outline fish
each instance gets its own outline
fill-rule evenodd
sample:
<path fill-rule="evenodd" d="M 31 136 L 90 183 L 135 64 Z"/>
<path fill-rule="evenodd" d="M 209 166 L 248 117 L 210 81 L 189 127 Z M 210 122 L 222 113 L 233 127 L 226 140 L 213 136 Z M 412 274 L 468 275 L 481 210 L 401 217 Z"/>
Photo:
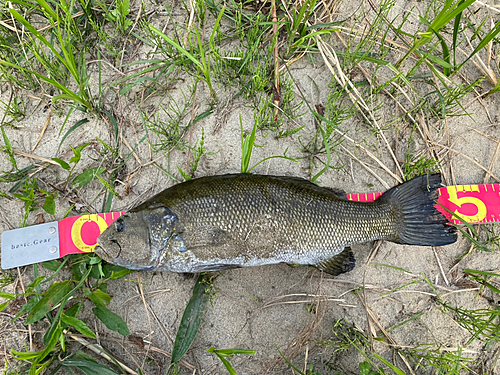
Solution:
<path fill-rule="evenodd" d="M 163 191 L 118 218 L 98 237 L 95 253 L 106 261 L 133 270 L 166 271 L 182 273 L 197 273 L 243 267 L 283 263 L 313 266 L 322 271 L 335 275 L 350 271 L 355 267 L 355 257 L 351 246 L 375 240 L 388 240 L 399 244 L 429 246 L 444 246 L 457 241 L 456 228 L 448 224 L 447 219 L 435 207 L 441 180 L 440 174 L 426 175 L 414 178 L 390 189 L 374 202 L 358 202 L 347 200 L 344 193 L 295 177 L 248 174 L 228 174 L 197 178 L 178 184 Z"/>

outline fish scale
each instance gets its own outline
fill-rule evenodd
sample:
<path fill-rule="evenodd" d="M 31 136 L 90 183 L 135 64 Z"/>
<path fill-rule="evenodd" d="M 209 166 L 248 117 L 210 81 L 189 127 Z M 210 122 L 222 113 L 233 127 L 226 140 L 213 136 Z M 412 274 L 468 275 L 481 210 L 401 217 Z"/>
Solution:
<path fill-rule="evenodd" d="M 120 218 L 99 237 L 96 253 L 108 261 L 133 269 L 153 269 L 158 271 L 197 272 L 239 267 L 273 264 L 282 262 L 313 265 L 322 270 L 335 274 L 350 270 L 354 265 L 354 257 L 350 246 L 377 239 L 387 239 L 397 242 L 427 245 L 451 243 L 457 240 L 452 227 L 446 226 L 446 220 L 434 207 L 435 191 L 440 182 L 440 175 L 420 177 L 390 190 L 375 202 L 355 202 L 344 199 L 331 190 L 299 178 L 242 174 L 199 178 L 172 187 L 153 197 Z"/>

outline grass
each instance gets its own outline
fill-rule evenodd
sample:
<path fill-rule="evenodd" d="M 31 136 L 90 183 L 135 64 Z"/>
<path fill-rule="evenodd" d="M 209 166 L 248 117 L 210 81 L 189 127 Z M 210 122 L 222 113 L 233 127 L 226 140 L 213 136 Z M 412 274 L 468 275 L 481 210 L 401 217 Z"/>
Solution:
<path fill-rule="evenodd" d="M 175 182 L 222 171 L 266 173 L 277 165 L 292 171 L 298 164 L 313 182 L 322 182 L 345 171 L 356 181 L 353 164 L 372 175 L 385 187 L 423 173 L 442 170 L 451 184 L 455 160 L 448 157 L 460 140 L 451 125 L 458 116 L 476 126 L 470 103 L 481 104 L 490 97 L 495 101 L 499 91 L 497 59 L 500 25 L 494 10 L 470 1 L 423 1 L 415 8 L 401 10 L 401 4 L 388 0 L 375 5 L 372 1 L 339 11 L 340 2 L 325 10 L 325 1 L 279 2 L 192 0 L 169 5 L 135 2 L 16 0 L 0 8 L 0 72 L 2 92 L 1 151 L 0 198 L 17 216 L 1 214 L 4 228 L 30 225 L 41 211 L 52 220 L 85 212 L 107 212 L 124 206 L 147 189 L 144 185 L 154 165 Z M 32 347 L 8 353 L 9 373 L 54 373 L 77 368 L 88 374 L 144 371 L 144 363 L 127 370 L 114 354 L 90 358 L 88 349 L 103 332 L 93 324 L 97 319 L 118 337 L 131 333 L 120 309 L 111 308 L 108 286 L 129 273 L 90 255 L 80 255 L 23 269 L 28 273 L 3 273 L 1 286 L 18 285 L 12 292 L 1 292 L 1 308 L 7 311 L 18 301 L 23 302 L 16 319 L 25 319 L 30 331 L 39 330 L 37 349 Z M 471 299 L 485 299 L 491 305 L 473 308 L 455 305 L 441 294 L 424 274 L 378 293 L 385 298 L 417 288 L 446 314 L 469 334 L 454 351 L 443 347 L 438 339 L 404 348 L 392 343 L 390 353 L 398 356 L 396 362 L 372 342 L 374 338 L 346 321 L 336 321 L 331 339 L 319 343 L 330 350 L 331 373 L 342 372 L 341 359 L 356 352 L 360 359 L 351 370 L 366 375 L 430 370 L 444 374 L 471 373 L 477 369 L 466 354 L 472 345 L 494 346 L 498 340 L 498 309 L 490 303 L 498 297 L 498 270 L 486 269 L 456 271 L 478 288 Z M 211 300 L 211 314 L 217 314 L 217 284 L 210 276 L 197 281 L 173 343 L 170 372 L 192 369 L 184 358 L 202 325 L 206 301 Z M 494 227 L 482 232 L 468 224 L 460 228 L 471 245 L 456 262 L 499 249 Z M 251 349 L 218 349 L 217 339 L 205 349 L 217 356 L 229 373 L 236 373 L 228 357 L 237 354 L 255 354 Z M 392 334 L 424 321 L 423 311 L 397 321 L 386 332 Z M 319 374 L 317 366 L 305 362 L 302 369 L 285 352 L 283 361 L 301 374 Z M 33 147 L 22 141 L 35 131 L 40 141 Z M 43 117 L 46 125 L 40 132 L 31 119 Z M 486 171 L 495 173 L 496 151 Z M 322 311 L 315 304 L 314 315 Z M 489 136 L 494 145 L 498 137 Z"/>

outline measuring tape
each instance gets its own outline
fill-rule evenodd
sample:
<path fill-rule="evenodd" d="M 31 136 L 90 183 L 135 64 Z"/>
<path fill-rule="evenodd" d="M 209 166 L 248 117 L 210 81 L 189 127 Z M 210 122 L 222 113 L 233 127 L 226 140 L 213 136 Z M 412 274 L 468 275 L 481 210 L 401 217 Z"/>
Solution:
<path fill-rule="evenodd" d="M 69 254 L 93 252 L 97 244 L 97 238 L 109 225 L 126 211 L 76 216 L 57 221 L 2 232 L 1 263 L 2 268 L 6 269 L 57 259 Z M 452 224 L 469 223 L 491 223 L 500 222 L 500 185 L 488 184 L 490 185 L 461 185 L 445 187 L 438 189 L 439 195 L 436 207 Z M 374 201 L 384 193 L 347 194 L 347 199 L 355 201 L 366 202 Z"/>
<path fill-rule="evenodd" d="M 445 215 L 448 220 L 454 224 L 461 224 L 462 222 L 473 223 L 493 223 L 500 222 L 500 185 L 496 184 L 489 184 L 487 185 L 458 185 L 445 187 L 438 189 L 439 196 L 436 206 L 437 210 Z M 369 202 L 373 201 L 380 197 L 383 193 L 367 193 L 363 194 L 348 194 L 347 198 L 354 201 Z"/>

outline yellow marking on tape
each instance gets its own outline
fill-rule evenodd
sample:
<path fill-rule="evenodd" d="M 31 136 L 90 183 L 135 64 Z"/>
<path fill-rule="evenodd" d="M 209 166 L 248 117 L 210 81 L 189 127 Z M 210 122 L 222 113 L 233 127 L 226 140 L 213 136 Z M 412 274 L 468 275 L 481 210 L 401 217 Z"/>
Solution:
<path fill-rule="evenodd" d="M 98 244 L 90 245 L 84 243 L 81 235 L 82 229 L 84 224 L 88 222 L 95 222 L 98 226 L 101 234 L 108 226 L 105 220 L 101 217 L 95 214 L 90 215 L 82 216 L 75 221 L 71 229 L 71 237 L 75 246 L 80 250 L 84 252 L 93 252 L 95 247 Z"/>
<path fill-rule="evenodd" d="M 462 220 L 469 222 L 479 222 L 485 219 L 487 214 L 487 210 L 486 206 L 484 202 L 478 198 L 469 196 L 458 197 L 458 192 L 466 192 L 475 191 L 479 192 L 479 185 L 460 185 L 458 186 L 448 186 L 447 190 L 449 194 L 449 201 L 451 202 L 460 208 L 464 204 L 470 203 L 476 206 L 477 210 L 477 214 L 473 215 L 466 215 L 459 212 L 459 209 L 455 210 L 454 214 L 460 216 Z"/>
<path fill-rule="evenodd" d="M 459 185 L 457 186 L 456 187 L 456 191 L 459 192 L 479 192 L 479 186 L 477 185 Z"/>

